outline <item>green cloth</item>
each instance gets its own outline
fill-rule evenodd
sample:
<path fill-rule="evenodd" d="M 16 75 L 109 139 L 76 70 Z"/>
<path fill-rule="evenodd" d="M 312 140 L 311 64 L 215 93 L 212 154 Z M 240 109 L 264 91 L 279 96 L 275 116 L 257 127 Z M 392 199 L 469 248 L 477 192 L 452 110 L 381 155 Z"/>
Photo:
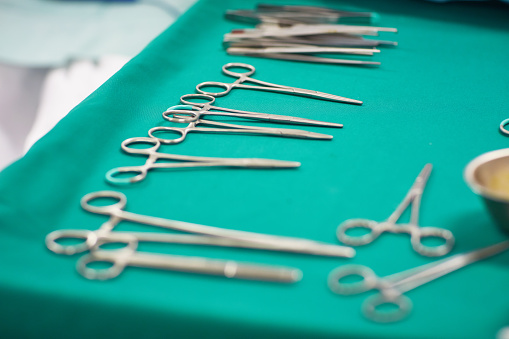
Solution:
<path fill-rule="evenodd" d="M 421 1 L 345 1 L 380 14 L 380 26 L 398 27 L 398 48 L 386 48 L 375 59 L 382 61 L 380 69 L 297 63 L 226 55 L 221 46 L 222 34 L 242 25 L 225 21 L 222 16 L 227 8 L 254 8 L 255 1 L 242 2 L 202 0 L 91 96 L 80 104 L 21 159 L 0 174 L 0 332 L 3 337 L 71 337 L 217 338 L 240 337 L 289 338 L 471 338 L 494 337 L 499 329 L 508 325 L 509 253 L 481 262 L 406 293 L 415 308 L 406 320 L 390 325 L 373 324 L 361 315 L 361 304 L 372 292 L 352 297 L 331 294 L 325 282 L 331 269 L 352 262 L 369 266 L 381 277 L 434 261 L 417 255 L 411 248 L 408 236 L 385 234 L 369 245 L 357 248 L 357 255 L 353 260 L 241 250 L 142 244 L 141 251 L 205 256 L 298 267 L 305 273 L 302 282 L 289 286 L 130 267 L 113 281 L 86 281 L 74 268 L 78 256 L 55 255 L 46 249 L 43 238 L 51 231 L 64 228 L 97 229 L 107 218 L 82 211 L 79 198 L 90 192 L 115 189 L 126 194 L 130 212 L 234 229 L 300 237 L 335 243 L 336 225 L 349 218 L 386 219 L 403 197 L 426 162 L 435 166 L 423 196 L 420 225 L 448 228 L 457 236 L 456 254 L 506 239 L 490 219 L 481 202 L 465 184 L 461 173 L 468 162 L 483 152 L 507 147 L 509 140 L 496 131 L 509 110 L 508 22 L 506 6 L 469 4 L 438 5 Z M 365 101 L 362 107 L 265 92 L 237 90 L 217 100 L 217 106 L 304 117 L 344 123 L 344 129 L 305 128 L 334 135 L 332 142 L 254 136 L 193 134 L 183 144 L 163 147 L 161 151 L 187 155 L 229 157 L 261 157 L 302 162 L 302 168 L 290 170 L 207 169 L 150 172 L 145 182 L 117 188 L 105 183 L 104 174 L 113 167 L 142 164 L 146 159 L 122 154 L 119 144 L 128 137 L 145 136 L 150 127 L 165 124 L 160 114 L 203 81 L 232 81 L 220 72 L 226 62 L 247 62 L 257 67 L 256 79 L 336 94 Z M 338 7 L 336 1 L 299 1 L 299 3 Z M 116 230 L 149 230 L 125 223 Z"/>

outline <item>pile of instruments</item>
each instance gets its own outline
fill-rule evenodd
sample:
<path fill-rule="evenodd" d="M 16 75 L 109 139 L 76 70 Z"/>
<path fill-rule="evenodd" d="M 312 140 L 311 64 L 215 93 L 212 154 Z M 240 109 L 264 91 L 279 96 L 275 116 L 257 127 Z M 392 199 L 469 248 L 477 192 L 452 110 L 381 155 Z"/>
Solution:
<path fill-rule="evenodd" d="M 223 44 L 228 54 L 306 62 L 352 65 L 365 65 L 378 66 L 381 62 L 358 59 L 342 59 L 319 56 L 323 54 L 336 54 L 354 56 L 358 58 L 369 57 L 380 52 L 379 47 L 388 46 L 396 46 L 398 42 L 365 38 L 365 36 L 378 36 L 380 32 L 397 32 L 396 28 L 365 26 L 370 24 L 375 14 L 368 12 L 353 12 L 313 6 L 282 6 L 259 4 L 256 10 L 228 10 L 224 16 L 228 19 L 245 23 L 257 24 L 255 29 L 236 29 L 224 35 Z"/>

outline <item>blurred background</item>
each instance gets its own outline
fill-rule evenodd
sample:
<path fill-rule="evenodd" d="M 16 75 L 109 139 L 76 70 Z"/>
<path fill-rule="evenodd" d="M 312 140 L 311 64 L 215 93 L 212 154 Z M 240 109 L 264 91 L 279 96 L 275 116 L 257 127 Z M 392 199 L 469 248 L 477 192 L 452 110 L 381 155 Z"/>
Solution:
<path fill-rule="evenodd" d="M 169 26 L 197 0 L 84 1 L 44 0 L 0 0 L 0 171 L 25 153 L 36 141 L 46 133 L 75 106 L 90 94 L 144 48 L 148 43 Z"/>

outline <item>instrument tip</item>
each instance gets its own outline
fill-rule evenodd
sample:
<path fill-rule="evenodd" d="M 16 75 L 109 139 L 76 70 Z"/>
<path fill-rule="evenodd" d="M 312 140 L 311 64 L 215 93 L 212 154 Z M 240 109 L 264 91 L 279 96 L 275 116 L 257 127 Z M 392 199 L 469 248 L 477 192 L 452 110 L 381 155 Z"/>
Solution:
<path fill-rule="evenodd" d="M 294 269 L 291 273 L 292 282 L 300 282 L 298 281 L 302 280 L 303 275 L 302 271 L 298 269 Z"/>

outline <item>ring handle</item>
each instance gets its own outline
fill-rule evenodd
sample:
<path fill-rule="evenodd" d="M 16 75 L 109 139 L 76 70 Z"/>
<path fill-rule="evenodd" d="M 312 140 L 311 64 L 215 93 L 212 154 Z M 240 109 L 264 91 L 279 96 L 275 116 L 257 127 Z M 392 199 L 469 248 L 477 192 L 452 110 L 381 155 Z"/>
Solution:
<path fill-rule="evenodd" d="M 112 258 L 98 257 L 99 252 L 100 253 L 104 251 L 93 252 L 80 258 L 77 263 L 77 269 L 80 274 L 86 278 L 92 280 L 107 280 L 116 277 L 125 269 L 126 263 L 118 258 Z M 99 262 L 106 262 L 112 264 L 112 266 L 107 268 L 99 269 L 88 266 L 93 263 L 97 263 Z"/>
<path fill-rule="evenodd" d="M 416 229 L 418 230 L 412 233 L 411 240 L 412 246 L 416 252 L 424 256 L 432 257 L 441 256 L 445 255 L 451 251 L 454 245 L 455 241 L 454 235 L 449 230 L 435 227 L 424 227 Z M 446 243 L 436 246 L 427 246 L 422 243 L 423 238 L 428 238 L 426 237 L 435 238 L 439 238 L 443 239 Z"/>
<path fill-rule="evenodd" d="M 180 100 L 182 104 L 195 106 L 204 107 L 204 106 L 213 104 L 215 101 L 215 97 L 210 95 L 204 94 L 188 94 L 181 96 Z M 203 103 L 199 102 L 199 103 L 188 101 L 190 99 L 199 99 L 208 100 L 207 102 Z"/>
<path fill-rule="evenodd" d="M 208 81 L 210 82 L 203 82 L 197 85 L 196 88 L 197 91 L 202 94 L 209 95 L 215 97 L 219 97 L 227 95 L 231 90 L 233 88 L 233 84 L 229 84 L 220 82 L 212 82 Z M 225 91 L 213 93 L 215 92 L 207 92 L 201 89 L 204 87 L 220 87 L 226 89 L 224 90 Z"/>
<path fill-rule="evenodd" d="M 93 213 L 100 214 L 111 215 L 119 211 L 124 209 L 126 205 L 127 199 L 125 195 L 119 192 L 115 191 L 100 191 L 87 194 L 81 198 L 81 207 L 85 210 Z M 117 202 L 112 203 L 108 205 L 100 206 L 91 205 L 90 202 L 96 199 L 100 199 L 101 198 L 108 198 L 118 200 Z"/>
<path fill-rule="evenodd" d="M 504 120 L 500 123 L 499 129 L 501 133 L 507 136 L 509 136 L 509 130 L 504 127 L 509 124 L 509 118 Z"/>
<path fill-rule="evenodd" d="M 149 155 L 152 153 L 157 151 L 160 146 L 160 142 L 157 138 L 143 137 L 132 137 L 134 138 L 129 138 L 125 140 L 121 143 L 121 147 L 123 151 L 130 154 L 134 154 Z M 153 146 L 146 148 L 141 149 L 129 147 L 133 144 L 152 144 Z"/>
<path fill-rule="evenodd" d="M 200 117 L 200 113 L 195 111 L 201 111 L 200 108 L 187 105 L 178 105 L 170 107 L 167 111 L 162 113 L 164 119 L 171 122 L 182 123 L 191 123 L 197 121 Z"/>
<path fill-rule="evenodd" d="M 389 298 L 380 293 L 369 297 L 364 301 L 362 311 L 366 317 L 373 321 L 381 323 L 389 323 L 399 321 L 406 317 L 411 311 L 413 306 L 411 300 L 404 295 L 399 295 Z M 390 311 L 382 311 L 378 308 L 383 305 L 391 305 L 396 306 Z"/>
<path fill-rule="evenodd" d="M 72 255 L 77 253 L 81 253 L 91 249 L 90 243 L 93 247 L 97 243 L 98 239 L 97 235 L 94 231 L 86 230 L 80 230 L 67 229 L 63 230 L 57 230 L 50 233 L 46 236 L 45 241 L 47 248 L 51 251 L 58 254 Z M 59 243 L 58 244 L 58 240 L 62 240 L 65 239 L 78 239 L 83 241 L 78 244 L 68 245 L 63 245 Z"/>
<path fill-rule="evenodd" d="M 377 277 L 373 270 L 365 266 L 359 265 L 345 265 L 347 266 L 342 266 L 335 269 L 329 274 L 328 281 L 328 285 L 331 291 L 337 294 L 346 295 L 350 295 L 362 293 L 372 289 L 377 285 Z M 347 277 L 361 277 L 362 279 L 358 281 L 349 283 L 341 282 L 341 280 Z"/>
<path fill-rule="evenodd" d="M 367 219 L 350 219 L 340 224 L 337 230 L 337 237 L 342 243 L 353 246 L 358 246 L 367 244 L 372 242 L 379 236 L 382 231 L 379 223 L 375 221 Z M 346 232 L 351 229 L 355 229 L 356 228 L 361 228 L 369 230 L 369 233 L 363 235 L 357 236 L 352 236 L 347 234 Z"/>
<path fill-rule="evenodd" d="M 224 73 L 231 76 L 240 78 L 244 77 L 248 77 L 253 74 L 254 74 L 255 70 L 255 67 L 249 64 L 241 63 L 226 63 L 222 68 L 223 73 Z M 235 72 L 228 69 L 230 68 L 243 68 L 249 70 L 246 72 L 241 73 L 239 72 Z"/>
<path fill-rule="evenodd" d="M 124 185 L 138 182 L 143 180 L 147 175 L 148 169 L 144 166 L 132 166 L 128 167 L 122 167 L 114 168 L 105 173 L 105 178 L 109 183 L 119 185 Z M 125 173 L 133 173 L 133 176 L 129 177 L 118 177 L 118 175 Z"/>
<path fill-rule="evenodd" d="M 114 240 L 124 242 L 126 246 L 117 250 L 100 250 L 91 251 L 90 254 L 84 256 L 79 259 L 77 263 L 77 271 L 87 279 L 96 280 L 107 280 L 118 276 L 125 268 L 128 264 L 130 258 L 136 251 L 138 244 L 137 237 L 130 235 L 119 235 L 114 235 Z M 105 268 L 94 268 L 89 266 L 91 263 L 105 262 L 113 265 L 109 267 Z"/>
<path fill-rule="evenodd" d="M 187 136 L 188 130 L 185 128 L 170 127 L 162 126 L 157 126 L 159 127 L 154 127 L 149 130 L 148 133 L 150 137 L 155 139 L 159 141 L 160 143 L 165 144 L 176 144 L 180 143 L 185 140 L 186 136 Z M 167 133 L 176 134 L 180 136 L 175 138 L 171 139 L 168 139 L 155 136 L 154 133 L 161 132 L 161 131 Z"/>

